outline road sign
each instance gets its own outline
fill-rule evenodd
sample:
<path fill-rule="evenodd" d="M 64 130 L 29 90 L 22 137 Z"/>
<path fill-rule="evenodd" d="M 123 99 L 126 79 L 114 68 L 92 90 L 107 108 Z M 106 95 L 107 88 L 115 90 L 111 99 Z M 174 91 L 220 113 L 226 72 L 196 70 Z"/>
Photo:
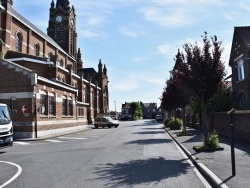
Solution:
<path fill-rule="evenodd" d="M 23 104 L 22 109 L 23 114 L 27 113 L 27 108 L 25 104 L 24 106 Z"/>

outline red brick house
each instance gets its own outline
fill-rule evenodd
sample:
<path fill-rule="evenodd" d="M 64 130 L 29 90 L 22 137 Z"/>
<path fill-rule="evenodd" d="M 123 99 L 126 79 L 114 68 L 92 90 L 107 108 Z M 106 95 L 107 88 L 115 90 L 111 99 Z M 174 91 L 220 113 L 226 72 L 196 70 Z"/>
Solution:
<path fill-rule="evenodd" d="M 100 59 L 98 66 L 98 73 L 92 68 L 84 68 L 80 49 L 77 49 L 76 16 L 74 6 L 70 7 L 70 0 L 57 0 L 56 3 L 52 0 L 50 7 L 48 29 L 46 34 L 13 9 L 13 0 L 2 0 L 0 7 L 0 66 L 1 70 L 0 79 L 0 102 L 8 104 L 12 111 L 12 116 L 14 128 L 14 137 L 18 138 L 39 137 L 56 133 L 80 129 L 92 122 L 97 113 L 109 112 L 109 102 L 107 67 L 104 64 L 104 69 Z"/>
<path fill-rule="evenodd" d="M 234 27 L 234 32 L 230 57 L 229 64 L 232 70 L 232 87 L 234 95 L 237 101 L 238 106 L 243 109 L 248 108 L 249 108 L 250 86 L 250 69 L 249 65 L 250 59 L 250 27 Z"/>

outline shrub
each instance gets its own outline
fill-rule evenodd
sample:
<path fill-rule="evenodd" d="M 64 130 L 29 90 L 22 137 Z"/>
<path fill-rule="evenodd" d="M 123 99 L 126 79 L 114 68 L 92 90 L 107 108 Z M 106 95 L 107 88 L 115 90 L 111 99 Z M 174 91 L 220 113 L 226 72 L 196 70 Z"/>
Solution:
<path fill-rule="evenodd" d="M 170 117 L 170 118 L 164 120 L 164 126 L 167 128 L 169 128 L 169 122 L 174 120 L 174 117 Z"/>
<path fill-rule="evenodd" d="M 207 147 L 212 148 L 219 148 L 220 147 L 219 144 L 219 139 L 218 134 L 214 132 L 215 133 L 212 133 L 210 137 L 208 139 L 208 143 Z M 203 142 L 203 146 L 205 146 L 205 141 L 204 136 L 202 140 Z"/>
<path fill-rule="evenodd" d="M 183 121 L 181 119 L 177 118 L 175 119 L 174 117 L 170 117 L 172 118 L 169 118 L 167 122 L 165 123 L 167 123 L 167 127 L 171 128 L 169 129 L 172 130 L 180 130 L 183 125 Z"/>

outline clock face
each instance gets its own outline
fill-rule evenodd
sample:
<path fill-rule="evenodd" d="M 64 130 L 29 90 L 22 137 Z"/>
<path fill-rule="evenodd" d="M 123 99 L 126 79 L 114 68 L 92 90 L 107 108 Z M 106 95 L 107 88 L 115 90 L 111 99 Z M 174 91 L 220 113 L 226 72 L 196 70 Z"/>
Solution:
<path fill-rule="evenodd" d="M 56 18 L 56 22 L 61 22 L 62 20 L 62 16 L 57 16 Z"/>

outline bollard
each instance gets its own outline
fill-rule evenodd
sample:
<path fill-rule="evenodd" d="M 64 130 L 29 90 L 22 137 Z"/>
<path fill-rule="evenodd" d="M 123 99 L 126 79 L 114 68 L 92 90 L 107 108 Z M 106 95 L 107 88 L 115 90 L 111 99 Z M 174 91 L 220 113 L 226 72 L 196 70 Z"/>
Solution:
<path fill-rule="evenodd" d="M 236 174 L 235 163 L 235 159 L 234 144 L 234 125 L 232 124 L 230 124 L 231 130 L 231 157 L 232 171 L 232 176 L 235 176 Z"/>

